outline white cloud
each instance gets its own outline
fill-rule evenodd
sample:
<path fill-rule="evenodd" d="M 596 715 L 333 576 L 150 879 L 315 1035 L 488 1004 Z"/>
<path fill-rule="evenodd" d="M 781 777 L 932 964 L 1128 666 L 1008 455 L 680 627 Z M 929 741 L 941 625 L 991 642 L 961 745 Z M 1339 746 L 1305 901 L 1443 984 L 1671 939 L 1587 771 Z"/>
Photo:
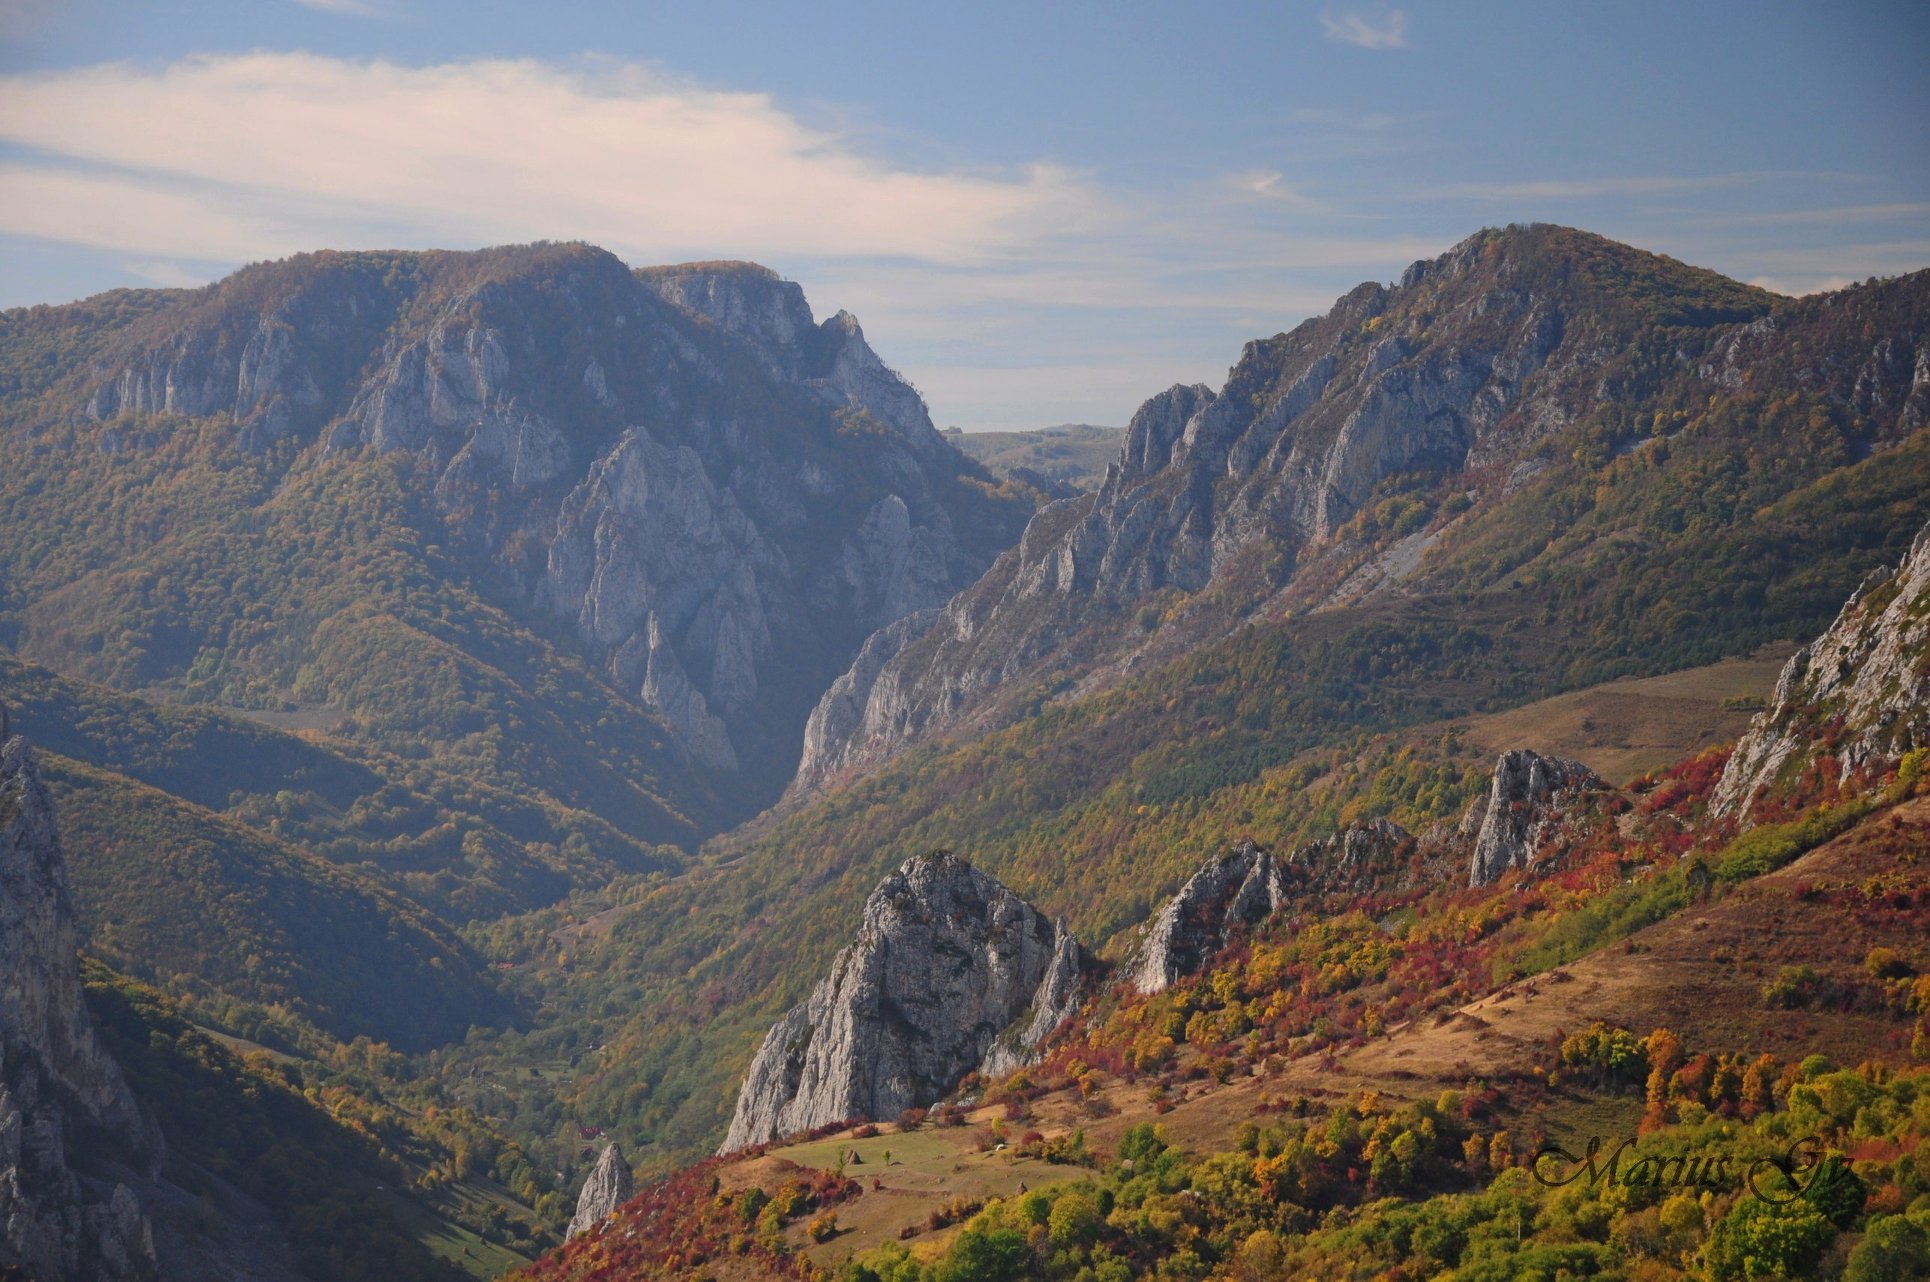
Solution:
<path fill-rule="evenodd" d="M 1311 212 L 1324 209 L 1321 202 L 1306 195 L 1285 181 L 1285 175 L 1275 170 L 1254 170 L 1228 175 L 1228 181 L 1237 190 L 1250 196 L 1282 204 L 1295 209 Z"/>
<path fill-rule="evenodd" d="M 1356 12 L 1337 14 L 1324 12 L 1318 16 L 1326 39 L 1371 50 L 1404 49 L 1410 47 L 1407 38 L 1407 15 L 1402 10 L 1392 10 L 1378 17 Z"/>
<path fill-rule="evenodd" d="M 1798 279 L 1803 283 L 1786 291 L 1804 293 L 1827 287 L 1826 281 L 1848 282 L 1870 277 L 1908 274 L 1930 266 L 1930 239 L 1876 243 L 1831 245 L 1800 249 L 1741 249 L 1733 255 L 1738 273 L 1754 273 L 1791 283 Z"/>
<path fill-rule="evenodd" d="M 120 64 L 0 77 L 0 140 L 30 151 L 0 168 L 0 230 L 170 257 L 236 260 L 312 248 L 401 242 L 473 244 L 537 238 L 584 238 L 646 260 L 719 254 L 771 257 L 865 254 L 958 263 L 979 261 L 1099 219 L 1098 197 L 1077 175 L 1045 164 L 1010 173 L 926 172 L 894 167 L 866 155 L 848 138 L 808 128 L 764 95 L 702 89 L 631 63 L 560 67 L 533 61 L 488 60 L 415 68 L 296 54 L 195 57 L 160 69 Z"/>
<path fill-rule="evenodd" d="M 208 283 L 208 278 L 197 274 L 177 263 L 166 261 L 136 262 L 124 264 L 124 269 L 130 274 L 165 288 L 185 288 L 196 287 Z"/>

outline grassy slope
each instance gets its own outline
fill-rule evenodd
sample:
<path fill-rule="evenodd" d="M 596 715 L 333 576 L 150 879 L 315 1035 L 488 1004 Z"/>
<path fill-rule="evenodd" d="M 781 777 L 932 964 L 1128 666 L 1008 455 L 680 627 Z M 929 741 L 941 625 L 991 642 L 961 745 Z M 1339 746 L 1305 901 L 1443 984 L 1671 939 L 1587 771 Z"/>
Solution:
<path fill-rule="evenodd" d="M 462 1037 L 471 1025 L 505 1023 L 514 1013 L 482 976 L 480 960 L 426 911 L 349 871 L 237 822 L 126 778 L 47 753 L 42 760 L 68 854 L 69 878 L 84 945 L 120 970 L 194 999 L 196 1009 L 225 1027 L 258 1037 L 275 1037 L 275 1025 L 289 1018 L 344 1042 L 362 1035 L 412 1053 Z"/>
<path fill-rule="evenodd" d="M 688 843 L 712 818 L 703 790 L 679 763 L 658 723 L 615 695 L 583 667 L 482 599 L 449 556 L 422 533 L 406 478 L 384 460 L 316 466 L 279 485 L 272 461 L 236 450 L 218 422 L 153 424 L 159 439 L 146 450 L 104 453 L 98 425 L 49 428 L 0 497 L 0 554 L 23 651 L 67 672 L 126 689 L 172 680 L 189 699 L 281 707 L 289 696 L 345 714 L 357 738 L 391 762 L 383 783 L 412 783 L 411 775 L 441 776 L 438 801 L 457 829 L 440 835 L 435 817 L 408 830 L 421 852 L 391 874 L 396 885 L 457 919 L 545 902 L 595 868 L 557 853 L 573 836 L 598 844 L 607 870 L 652 866 L 652 843 Z M 202 780 L 175 786 L 186 796 L 223 786 L 212 761 L 190 763 Z"/>

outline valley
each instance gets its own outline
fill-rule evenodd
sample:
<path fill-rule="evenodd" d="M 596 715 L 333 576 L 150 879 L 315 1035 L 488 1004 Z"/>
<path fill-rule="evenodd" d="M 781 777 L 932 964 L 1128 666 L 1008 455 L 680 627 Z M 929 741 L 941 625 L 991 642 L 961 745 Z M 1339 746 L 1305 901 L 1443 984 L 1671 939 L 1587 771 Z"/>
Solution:
<path fill-rule="evenodd" d="M 1552 1217 L 1514 1243 L 1626 1263 L 1621 1204 L 1579 1230 L 1520 1180 L 1528 1142 L 1641 1126 L 1660 1142 L 1802 1110 L 1812 1080 L 1914 1092 L 1925 895 L 1923 534 L 1930 521 L 1930 274 L 1790 299 L 1581 231 L 1542 225 L 1490 229 L 1241 352 L 1224 385 L 1157 392 L 1109 444 L 1099 428 L 961 452 L 846 312 L 817 321 L 798 286 L 745 262 L 636 269 L 578 243 L 455 253 L 301 255 L 192 291 L 137 291 L 6 314 L 0 329 L 0 693 L 51 800 L 94 1021 L 170 1143 L 142 1189 L 164 1255 L 195 1234 L 184 1204 L 247 1192 L 213 1220 L 253 1227 L 265 1277 L 975 1277 L 1238 1274 L 1249 1254 L 1309 1270 L 1403 1214 Z M 611 1142 L 641 1180 L 627 1210 L 563 1245 L 578 1191 Z M 1589 1058 L 1621 1037 L 1661 1079 L 1624 1082 Z M 1205 894 L 1195 873 L 1239 854 L 1240 909 Z M 1858 1176 L 1909 1206 L 1913 1177 L 1893 1154 Z M 1710 1202 L 1691 1253 L 1719 1253 L 1734 1200 Z M 1911 1095 L 1895 1094 L 1882 1142 L 1912 1152 Z M 1145 964 L 1152 920 L 1170 922 L 1170 957 Z"/>

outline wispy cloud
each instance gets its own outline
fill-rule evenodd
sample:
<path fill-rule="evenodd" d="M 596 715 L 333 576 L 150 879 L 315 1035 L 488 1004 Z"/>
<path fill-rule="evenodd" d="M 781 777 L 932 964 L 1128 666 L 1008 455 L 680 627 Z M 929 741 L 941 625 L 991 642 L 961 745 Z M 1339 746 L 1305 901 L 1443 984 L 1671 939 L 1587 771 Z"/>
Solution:
<path fill-rule="evenodd" d="M 1045 164 L 1006 173 L 913 170 L 876 160 L 845 137 L 808 127 L 761 94 L 721 92 L 682 83 L 646 66 L 489 60 L 415 68 L 298 54 L 195 57 L 159 70 L 122 64 L 0 77 L 0 140 L 28 150 L 0 170 L 0 230 L 175 258 L 236 259 L 277 255 L 322 244 L 350 247 L 379 242 L 473 244 L 540 237 L 581 237 L 648 259 L 728 253 L 768 256 L 866 254 L 968 263 L 1091 222 L 1100 202 L 1078 175 Z"/>
<path fill-rule="evenodd" d="M 1305 194 L 1286 181 L 1285 175 L 1276 170 L 1252 170 L 1228 175 L 1228 181 L 1234 189 L 1246 195 L 1277 203 L 1295 209 L 1310 212 L 1324 209 L 1323 203 Z"/>
<path fill-rule="evenodd" d="M 132 275 L 165 288 L 187 288 L 208 284 L 208 278 L 193 272 L 177 263 L 166 261 L 148 262 L 133 262 L 124 264 L 124 269 Z"/>
<path fill-rule="evenodd" d="M 1435 189 L 1431 194 L 1439 197 L 1459 199 L 1596 199 L 1607 197 L 1643 196 L 1735 186 L 1758 180 L 1766 175 L 1742 173 L 1696 176 L 1632 176 L 1451 184 Z"/>
<path fill-rule="evenodd" d="M 386 7 L 371 0 L 294 0 L 297 4 L 310 9 L 349 16 L 366 17 L 387 16 L 388 11 Z"/>
<path fill-rule="evenodd" d="M 1779 170 L 1756 170 L 1689 175 L 1650 175 L 1598 176 L 1445 184 L 1416 194 L 1443 199 L 1557 199 L 1594 200 L 1714 191 L 1758 185 L 1800 183 L 1811 189 L 1857 187 L 1868 185 L 1870 176 L 1851 173 Z M 1865 207 L 1872 210 L 1910 210 L 1910 205 Z"/>
<path fill-rule="evenodd" d="M 1696 217 L 1697 223 L 1729 226 L 1768 226 L 1825 223 L 1906 221 L 1930 219 L 1930 203 L 1884 203 L 1862 205 L 1768 211 L 1729 212 Z"/>
<path fill-rule="evenodd" d="M 1318 16 L 1326 39 L 1371 50 L 1408 49 L 1407 29 L 1408 19 L 1405 11 L 1391 10 L 1380 16 L 1360 12 L 1339 13 L 1323 12 Z"/>

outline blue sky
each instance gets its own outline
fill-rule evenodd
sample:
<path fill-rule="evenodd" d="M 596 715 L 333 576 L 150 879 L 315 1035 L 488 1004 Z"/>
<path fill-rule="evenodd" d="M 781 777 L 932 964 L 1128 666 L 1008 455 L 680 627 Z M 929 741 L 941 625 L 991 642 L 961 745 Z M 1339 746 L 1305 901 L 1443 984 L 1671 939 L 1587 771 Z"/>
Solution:
<path fill-rule="evenodd" d="M 539 238 L 588 238 L 634 263 L 753 257 L 802 282 L 819 314 L 852 309 L 881 353 L 925 391 L 937 422 L 981 429 L 1124 420 L 1142 398 L 1177 380 L 1218 383 L 1246 339 L 1286 329 L 1362 279 L 1387 279 L 1484 225 L 1544 219 L 1583 227 L 1792 293 L 1930 265 L 1930 4 L 1654 4 L 831 4 L 456 3 L 443 0 L 251 0 L 247 3 L 0 0 L 0 306 L 66 300 L 120 285 L 202 283 L 248 261 L 319 247 L 461 247 Z"/>

